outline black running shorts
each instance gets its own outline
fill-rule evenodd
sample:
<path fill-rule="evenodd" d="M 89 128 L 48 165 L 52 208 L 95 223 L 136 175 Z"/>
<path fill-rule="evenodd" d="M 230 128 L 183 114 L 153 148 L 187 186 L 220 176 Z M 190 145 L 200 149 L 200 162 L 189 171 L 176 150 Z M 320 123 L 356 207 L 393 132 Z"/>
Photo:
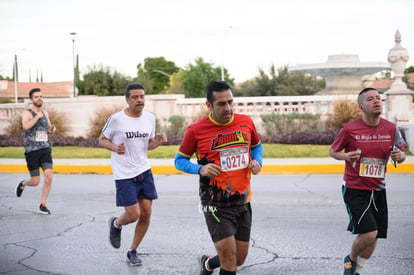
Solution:
<path fill-rule="evenodd" d="M 31 177 L 37 176 L 41 175 L 40 174 L 39 168 L 42 167 L 43 171 L 47 169 L 53 169 L 53 162 L 51 153 L 51 149 L 50 147 L 48 148 L 42 149 L 34 151 L 27 153 L 25 153 L 25 157 L 28 169 Z"/>
<path fill-rule="evenodd" d="M 354 234 L 359 234 L 371 232 L 377 230 L 377 238 L 387 238 L 388 216 L 387 202 L 386 195 L 386 189 L 380 191 L 352 189 L 342 186 L 342 193 L 346 208 L 349 215 L 350 221 L 347 229 Z"/>
<path fill-rule="evenodd" d="M 235 239 L 241 241 L 249 242 L 250 238 L 251 225 L 252 221 L 252 212 L 250 203 L 231 207 L 203 206 L 203 210 L 207 226 L 211 237 L 214 243 L 227 237 L 231 236 L 235 236 Z"/>

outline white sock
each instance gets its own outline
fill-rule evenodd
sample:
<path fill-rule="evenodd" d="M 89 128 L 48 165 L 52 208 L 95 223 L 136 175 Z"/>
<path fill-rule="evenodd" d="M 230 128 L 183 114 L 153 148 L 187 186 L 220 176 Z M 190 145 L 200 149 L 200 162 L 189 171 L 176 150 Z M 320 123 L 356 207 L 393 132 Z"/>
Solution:
<path fill-rule="evenodd" d="M 114 220 L 113 224 L 115 228 L 120 229 L 122 228 L 122 226 L 118 226 L 116 223 L 116 220 L 118 219 Z"/>
<path fill-rule="evenodd" d="M 365 264 L 368 259 L 360 257 L 358 257 L 357 260 L 357 266 L 355 272 L 355 273 L 359 273 L 363 268 Z"/>
<path fill-rule="evenodd" d="M 208 260 L 209 260 L 208 258 L 205 262 L 205 269 L 208 271 L 213 271 L 213 270 L 209 268 L 208 264 Z"/>

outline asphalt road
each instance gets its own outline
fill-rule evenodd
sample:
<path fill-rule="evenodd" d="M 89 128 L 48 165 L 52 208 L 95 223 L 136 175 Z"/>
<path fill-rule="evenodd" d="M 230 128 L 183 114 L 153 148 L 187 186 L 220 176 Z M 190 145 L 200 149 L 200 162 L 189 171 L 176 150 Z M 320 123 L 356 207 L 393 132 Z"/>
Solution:
<path fill-rule="evenodd" d="M 204 220 L 198 209 L 198 184 L 196 176 L 178 175 L 155 175 L 159 198 L 154 202 L 151 226 L 138 251 L 142 257 L 144 264 L 139 267 L 133 267 L 126 263 L 126 253 L 132 238 L 134 226 L 130 225 L 123 227 L 121 249 L 111 248 L 108 239 L 108 220 L 111 216 L 120 214 L 122 209 L 115 206 L 115 192 L 112 175 L 76 175 L 56 174 L 47 207 L 52 211 L 52 215 L 42 215 L 37 213 L 42 187 L 27 187 L 20 198 L 16 198 L 14 191 L 18 177 L 27 173 L 0 173 L 0 274 L 198 274 L 197 258 L 203 253 L 214 254 L 214 248 L 207 231 Z M 349 251 L 353 237 L 346 229 L 348 219 L 341 195 L 341 174 L 298 174 L 294 175 L 261 175 L 253 177 L 253 224 L 249 254 L 244 265 L 238 269 L 238 274 L 342 274 L 342 259 Z M 389 230 L 388 239 L 379 241 L 374 255 L 367 263 L 362 274 L 414 274 L 414 174 L 388 174 Z"/>

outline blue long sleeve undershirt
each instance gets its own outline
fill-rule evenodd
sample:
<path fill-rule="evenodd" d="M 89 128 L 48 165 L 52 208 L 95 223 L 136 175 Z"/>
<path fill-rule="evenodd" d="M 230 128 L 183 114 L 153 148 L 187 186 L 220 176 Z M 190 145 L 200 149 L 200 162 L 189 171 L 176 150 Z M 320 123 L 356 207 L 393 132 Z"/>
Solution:
<path fill-rule="evenodd" d="M 261 143 L 255 147 L 254 146 L 251 150 L 251 157 L 254 161 L 255 159 L 262 167 L 263 151 L 263 147 Z"/>
<path fill-rule="evenodd" d="M 191 162 L 189 157 L 184 156 L 178 153 L 177 153 L 175 157 L 174 163 L 176 168 L 181 171 L 191 174 L 198 174 L 199 170 L 202 166 L 203 165 L 193 163 Z"/>

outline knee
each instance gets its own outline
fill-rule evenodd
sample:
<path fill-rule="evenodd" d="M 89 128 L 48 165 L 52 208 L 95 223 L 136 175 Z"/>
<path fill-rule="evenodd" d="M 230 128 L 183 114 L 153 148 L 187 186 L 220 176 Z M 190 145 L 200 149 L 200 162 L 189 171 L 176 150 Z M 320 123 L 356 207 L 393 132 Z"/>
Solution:
<path fill-rule="evenodd" d="M 40 182 L 40 177 L 36 177 L 31 179 L 31 184 L 29 185 L 34 186 L 38 186 Z"/>
<path fill-rule="evenodd" d="M 53 178 L 53 174 L 50 172 L 46 172 L 44 173 L 45 179 L 45 183 L 47 184 L 51 184 Z"/>
<path fill-rule="evenodd" d="M 148 219 L 150 218 L 152 210 L 151 212 L 151 208 L 146 208 L 148 209 L 142 209 L 141 212 L 141 218 Z"/>
<path fill-rule="evenodd" d="M 371 244 L 372 243 L 376 241 L 378 232 L 377 230 L 373 231 L 363 234 L 365 235 L 365 240 L 366 238 L 367 242 Z"/>
<path fill-rule="evenodd" d="M 139 211 L 133 211 L 135 212 L 129 213 L 128 218 L 129 216 L 129 223 L 131 223 L 135 222 L 140 218 L 140 214 Z"/>

